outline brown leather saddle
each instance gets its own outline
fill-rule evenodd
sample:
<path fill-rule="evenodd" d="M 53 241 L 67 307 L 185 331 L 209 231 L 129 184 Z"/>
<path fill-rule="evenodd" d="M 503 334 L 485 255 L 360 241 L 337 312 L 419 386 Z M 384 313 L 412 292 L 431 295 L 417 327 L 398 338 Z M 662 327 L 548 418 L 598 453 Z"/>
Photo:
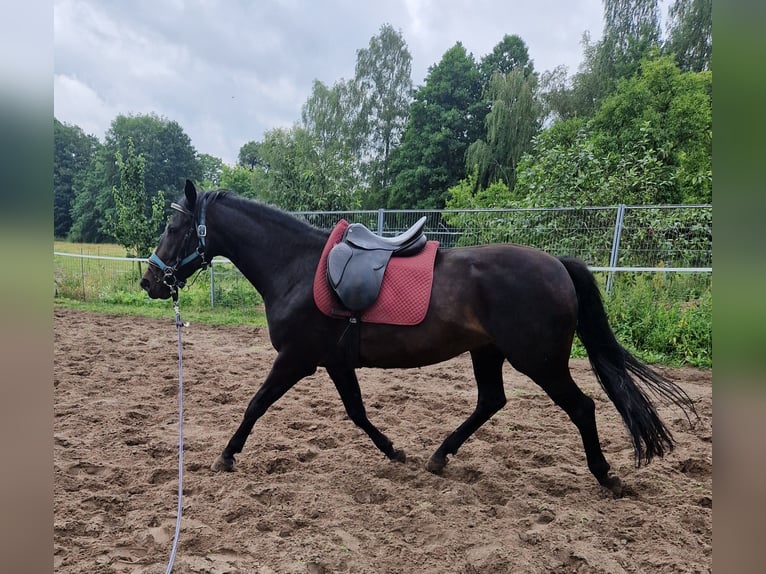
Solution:
<path fill-rule="evenodd" d="M 405 257 L 417 254 L 426 245 L 427 239 L 423 231 L 427 217 L 423 216 L 411 227 L 400 235 L 389 238 L 377 235 L 360 223 L 350 224 L 339 242 L 330 250 L 327 260 L 327 281 L 345 308 L 354 313 L 359 313 L 370 307 L 378 297 L 386 268 L 391 257 Z"/>

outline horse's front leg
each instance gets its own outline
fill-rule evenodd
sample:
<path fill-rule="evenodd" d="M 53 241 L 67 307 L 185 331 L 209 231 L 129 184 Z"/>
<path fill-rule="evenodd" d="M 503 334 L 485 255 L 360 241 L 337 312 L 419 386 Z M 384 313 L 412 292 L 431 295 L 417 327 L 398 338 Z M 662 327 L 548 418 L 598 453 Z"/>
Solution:
<path fill-rule="evenodd" d="M 359 383 L 354 370 L 346 366 L 340 365 L 328 365 L 327 370 L 338 391 L 349 418 L 360 428 L 366 432 L 376 446 L 391 460 L 405 463 L 406 457 L 404 450 L 395 449 L 392 442 L 376 427 L 368 419 L 362 398 Z"/>
<path fill-rule="evenodd" d="M 233 471 L 235 460 L 234 455 L 241 452 L 246 441 L 255 423 L 267 410 L 270 406 L 280 398 L 301 379 L 314 373 L 316 369 L 316 363 L 307 363 L 303 357 L 287 352 L 280 352 L 275 361 L 269 374 L 250 402 L 239 427 L 230 440 L 220 456 L 215 460 L 211 467 L 213 471 Z"/>

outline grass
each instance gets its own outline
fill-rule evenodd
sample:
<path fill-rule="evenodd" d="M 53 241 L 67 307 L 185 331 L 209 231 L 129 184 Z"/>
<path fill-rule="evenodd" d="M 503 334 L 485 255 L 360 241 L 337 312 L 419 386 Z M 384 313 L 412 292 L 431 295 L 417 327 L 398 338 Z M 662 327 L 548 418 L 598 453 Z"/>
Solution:
<path fill-rule="evenodd" d="M 78 243 L 63 241 L 54 241 L 54 251 L 59 252 L 88 255 L 105 256 L 122 257 L 126 257 L 126 251 L 123 246 L 116 244 L 100 244 Z"/>
<path fill-rule="evenodd" d="M 223 326 L 243 326 L 266 327 L 266 316 L 262 306 L 249 309 L 235 309 L 220 307 L 207 308 L 191 307 L 185 305 L 183 292 L 178 302 L 182 319 L 191 323 L 198 323 Z M 58 297 L 53 300 L 56 307 L 85 310 L 98 313 L 122 316 L 134 316 L 158 319 L 166 319 L 174 324 L 175 315 L 171 300 L 156 301 L 150 300 L 143 305 L 96 302 L 84 302 L 74 299 Z"/>

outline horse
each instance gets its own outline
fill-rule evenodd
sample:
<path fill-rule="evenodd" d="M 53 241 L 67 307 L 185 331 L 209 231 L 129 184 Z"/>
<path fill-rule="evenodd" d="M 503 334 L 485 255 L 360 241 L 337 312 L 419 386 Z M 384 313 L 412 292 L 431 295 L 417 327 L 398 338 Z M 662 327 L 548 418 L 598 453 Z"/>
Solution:
<path fill-rule="evenodd" d="M 601 448 L 595 418 L 595 402 L 575 384 L 568 366 L 575 333 L 582 341 L 597 380 L 620 414 L 632 441 L 636 468 L 672 451 L 676 443 L 644 388 L 663 403 L 679 407 L 690 421 L 690 413 L 696 415 L 694 403 L 679 386 L 631 354 L 618 342 L 610 326 L 596 279 L 583 261 L 568 257 L 556 257 L 538 249 L 515 244 L 491 244 L 471 247 L 439 248 L 434 259 L 432 287 L 427 312 L 419 324 L 406 326 L 370 323 L 360 324 L 356 352 L 350 355 L 340 343 L 350 321 L 321 313 L 313 297 L 314 276 L 329 233 L 279 209 L 226 190 L 198 191 L 188 179 L 139 283 L 150 298 L 175 299 L 188 278 L 217 256 L 227 257 L 262 296 L 271 342 L 277 353 L 270 371 L 245 409 L 243 420 L 211 467 L 213 471 L 231 471 L 257 420 L 296 383 L 323 367 L 334 384 L 349 418 L 369 436 L 375 446 L 391 461 L 405 462 L 407 456 L 367 418 L 356 370 L 360 368 L 412 368 L 441 362 L 469 352 L 478 392 L 475 410 L 434 450 L 425 469 L 439 475 L 464 442 L 506 404 L 502 372 L 505 361 L 540 386 L 567 415 L 581 435 L 587 466 L 599 484 L 617 497 L 624 494 L 622 480 L 612 472 Z"/>

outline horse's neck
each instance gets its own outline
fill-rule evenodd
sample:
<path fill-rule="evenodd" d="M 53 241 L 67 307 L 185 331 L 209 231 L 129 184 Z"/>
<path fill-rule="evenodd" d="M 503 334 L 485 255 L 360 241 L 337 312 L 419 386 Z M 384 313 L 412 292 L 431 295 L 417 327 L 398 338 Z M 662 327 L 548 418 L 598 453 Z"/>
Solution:
<path fill-rule="evenodd" d="M 267 304 L 295 288 L 296 284 L 304 281 L 313 282 L 313 275 L 326 239 L 318 230 L 292 222 L 289 215 L 262 211 L 270 209 L 256 204 L 221 202 L 209 214 L 211 234 L 215 234 L 215 254 L 228 258 L 256 288 Z"/>

